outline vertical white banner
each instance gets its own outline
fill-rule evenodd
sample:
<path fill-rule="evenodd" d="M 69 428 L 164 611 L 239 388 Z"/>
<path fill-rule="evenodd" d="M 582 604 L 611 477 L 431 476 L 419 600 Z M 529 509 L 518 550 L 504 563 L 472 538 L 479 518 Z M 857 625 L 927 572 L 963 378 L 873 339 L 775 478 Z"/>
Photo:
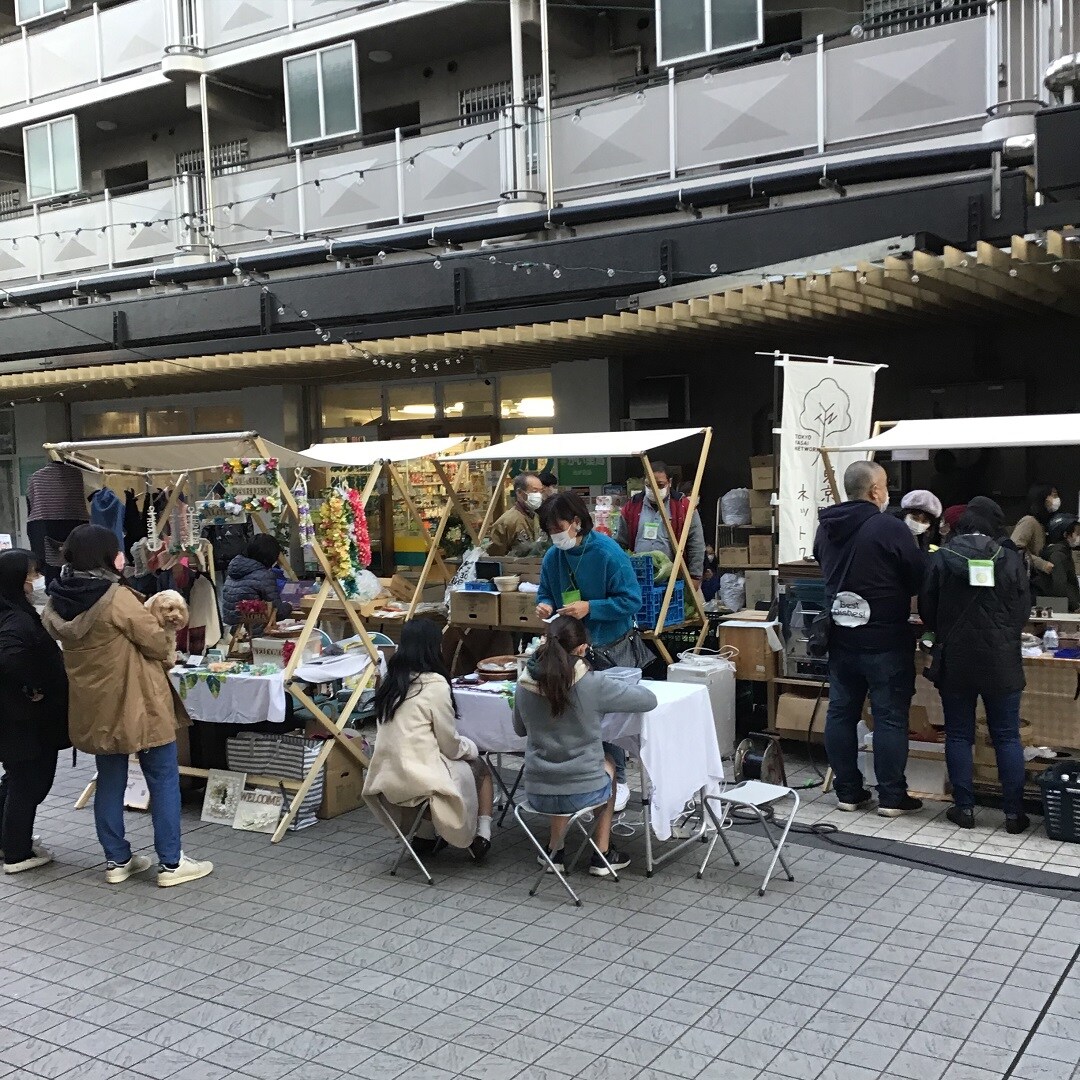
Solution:
<path fill-rule="evenodd" d="M 851 444 L 869 438 L 871 428 L 876 365 L 834 363 L 785 359 L 781 430 L 779 513 L 779 563 L 794 562 L 811 556 L 819 508 L 833 503 L 819 447 Z M 866 457 L 866 453 L 830 454 L 841 496 L 843 472 L 852 461 Z"/>

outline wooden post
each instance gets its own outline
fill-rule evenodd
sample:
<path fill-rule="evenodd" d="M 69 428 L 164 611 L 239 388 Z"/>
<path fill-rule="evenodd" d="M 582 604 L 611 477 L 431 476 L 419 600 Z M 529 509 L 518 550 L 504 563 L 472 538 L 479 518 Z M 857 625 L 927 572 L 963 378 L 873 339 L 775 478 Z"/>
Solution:
<path fill-rule="evenodd" d="M 493 489 L 489 503 L 479 531 L 480 541 L 485 537 L 492 523 L 496 502 L 501 496 L 501 491 L 509 473 L 511 463 L 508 459 L 502 466 L 499 479 Z"/>
<path fill-rule="evenodd" d="M 471 523 L 468 512 L 461 497 L 458 485 L 467 473 L 468 463 L 461 463 L 458 476 L 451 482 L 442 463 L 432 458 L 432 463 L 448 493 L 451 501 L 461 517 L 464 527 L 468 533 L 474 545 L 479 546 L 481 537 Z"/>

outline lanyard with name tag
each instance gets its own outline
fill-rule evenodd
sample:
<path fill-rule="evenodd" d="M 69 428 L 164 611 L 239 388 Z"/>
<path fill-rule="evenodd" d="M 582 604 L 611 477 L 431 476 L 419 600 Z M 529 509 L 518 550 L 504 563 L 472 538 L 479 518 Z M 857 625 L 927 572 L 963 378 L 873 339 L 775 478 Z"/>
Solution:
<path fill-rule="evenodd" d="M 994 587 L 995 581 L 994 565 L 992 560 L 974 560 L 968 559 L 969 585 L 979 587 Z"/>

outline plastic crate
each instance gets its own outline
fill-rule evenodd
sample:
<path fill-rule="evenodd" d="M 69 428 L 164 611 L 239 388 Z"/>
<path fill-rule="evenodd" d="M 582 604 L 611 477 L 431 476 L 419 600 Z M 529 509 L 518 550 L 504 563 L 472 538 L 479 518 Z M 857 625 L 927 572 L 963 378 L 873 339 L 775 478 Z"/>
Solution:
<path fill-rule="evenodd" d="M 655 583 L 654 578 L 654 564 L 650 554 L 638 555 L 630 554 L 630 561 L 642 590 L 653 587 Z"/>
<path fill-rule="evenodd" d="M 1080 761 L 1070 759 L 1053 764 L 1037 778 L 1042 794 L 1046 833 L 1050 839 L 1059 841 L 1080 842 Z"/>
<path fill-rule="evenodd" d="M 642 587 L 642 606 L 635 617 L 635 621 L 639 627 L 655 628 L 667 586 Z M 676 583 L 665 621 L 664 626 L 682 622 L 685 618 L 684 601 L 684 583 L 680 581 Z"/>

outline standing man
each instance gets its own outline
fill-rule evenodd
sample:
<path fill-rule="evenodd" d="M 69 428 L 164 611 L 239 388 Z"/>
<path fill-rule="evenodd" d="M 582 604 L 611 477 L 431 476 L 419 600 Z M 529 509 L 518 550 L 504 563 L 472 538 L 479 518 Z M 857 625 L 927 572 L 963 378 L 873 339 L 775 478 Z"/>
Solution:
<path fill-rule="evenodd" d="M 513 479 L 513 487 L 515 498 L 514 504 L 494 522 L 489 531 L 490 543 L 486 551 L 490 555 L 496 557 L 509 555 L 511 551 L 520 546 L 527 546 L 535 543 L 540 536 L 540 525 L 537 513 L 543 501 L 543 486 L 537 473 L 521 473 Z"/>
<path fill-rule="evenodd" d="M 912 596 L 920 592 L 927 558 L 912 541 L 911 534 L 902 521 L 884 512 L 889 504 L 886 472 L 879 464 L 859 460 L 848 467 L 843 477 L 847 502 L 821 509 L 813 551 L 825 578 L 826 598 L 834 617 L 829 643 L 829 700 L 825 731 L 826 752 L 834 774 L 839 810 L 852 812 L 865 808 L 872 798 L 858 766 L 857 727 L 868 692 L 874 721 L 874 764 L 878 789 L 878 815 L 895 818 L 921 809 L 922 803 L 908 794 L 905 772 L 908 753 L 908 719 L 915 678 L 915 636 L 909 624 Z"/>
<path fill-rule="evenodd" d="M 621 513 L 617 537 L 617 543 L 637 554 L 660 551 L 673 559 L 674 550 L 654 494 L 647 484 L 644 492 L 635 495 L 624 504 Z M 671 488 L 666 464 L 657 460 L 653 465 L 653 471 L 661 498 L 667 509 L 676 537 L 680 537 L 689 512 L 690 502 L 686 496 Z M 705 553 L 704 535 L 699 513 L 695 508 L 690 523 L 690 530 L 684 551 L 685 559 L 696 589 L 700 591 Z"/>

